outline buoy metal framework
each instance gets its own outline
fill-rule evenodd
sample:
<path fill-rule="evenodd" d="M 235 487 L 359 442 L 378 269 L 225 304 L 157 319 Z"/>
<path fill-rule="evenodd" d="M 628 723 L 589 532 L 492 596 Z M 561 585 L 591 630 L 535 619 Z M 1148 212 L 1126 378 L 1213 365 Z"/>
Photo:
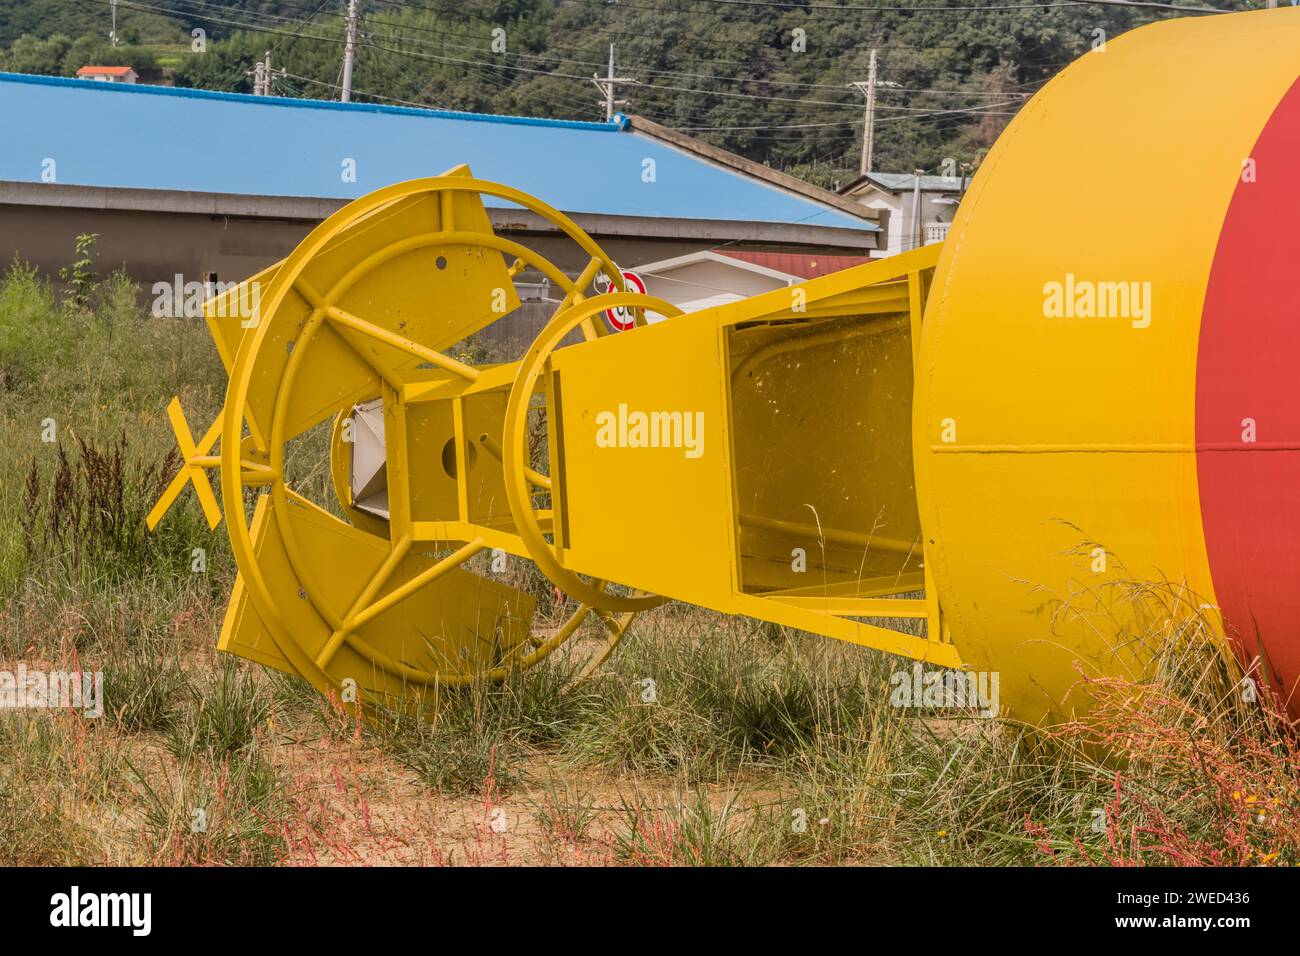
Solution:
<path fill-rule="evenodd" d="M 222 415 L 195 441 L 176 402 L 169 410 L 186 464 L 149 520 L 152 527 L 188 482 L 214 525 L 221 515 L 206 472 L 217 469 L 238 575 L 219 646 L 306 678 L 326 693 L 352 680 L 368 703 L 387 702 L 533 665 L 567 642 L 593 614 L 607 634 L 583 675 L 615 648 L 639 612 L 670 599 L 786 625 L 947 667 L 998 672 L 1004 710 L 1030 722 L 1067 717 L 1088 705 L 1076 686 L 1088 674 L 1142 677 L 1153 649 L 1133 635 L 1137 612 L 1105 598 L 1132 582 L 1157 581 L 1185 599 L 1289 700 L 1300 672 L 1299 404 L 1290 393 L 1300 345 L 1287 231 L 1300 202 L 1300 11 L 1284 9 L 1158 23 L 1122 36 L 1063 71 L 1023 108 L 981 166 L 944 242 L 691 315 L 626 287 L 619 267 L 570 220 L 541 201 L 458 170 L 376 191 L 327 218 L 287 259 L 259 275 L 261 312 L 252 324 L 209 302 L 209 326 L 231 378 Z M 518 362 L 474 366 L 452 357 L 451 348 L 519 307 L 513 279 L 535 269 L 565 295 L 550 322 Z M 528 247 L 493 233 L 481 197 L 514 203 L 547 219 L 590 260 L 575 280 Z M 579 607 L 554 633 L 533 633 L 534 599 L 481 567 L 485 550 L 530 560 Z M 286 447 L 325 428 L 336 502 L 311 501 L 286 480 Z M 613 334 L 602 318 L 608 309 L 630 310 L 636 326 Z M 544 410 L 545 442 L 530 423 Z"/>

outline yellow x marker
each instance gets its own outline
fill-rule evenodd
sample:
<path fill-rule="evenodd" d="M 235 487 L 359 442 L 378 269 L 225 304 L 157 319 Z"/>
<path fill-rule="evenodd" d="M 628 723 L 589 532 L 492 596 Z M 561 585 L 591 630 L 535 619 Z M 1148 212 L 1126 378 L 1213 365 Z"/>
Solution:
<path fill-rule="evenodd" d="M 210 528 L 214 530 L 223 518 L 212 488 L 203 467 L 193 463 L 194 459 L 208 454 L 219 437 L 221 418 L 216 419 L 196 447 L 178 398 L 174 397 L 166 408 L 183 461 L 181 468 L 146 518 L 146 525 L 152 532 L 187 484 L 192 483 Z"/>

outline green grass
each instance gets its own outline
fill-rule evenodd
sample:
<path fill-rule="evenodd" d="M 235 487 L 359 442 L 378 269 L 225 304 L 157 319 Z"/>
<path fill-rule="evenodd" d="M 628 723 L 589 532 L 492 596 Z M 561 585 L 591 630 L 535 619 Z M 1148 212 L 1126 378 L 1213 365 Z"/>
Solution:
<path fill-rule="evenodd" d="M 253 670 L 240 662 L 226 660 L 202 679 L 189 685 L 190 700 L 178 720 L 168 723 L 167 747 L 180 760 L 203 755 L 214 760 L 245 756 L 256 747 L 258 731 L 271 715 L 269 699 Z"/>
<path fill-rule="evenodd" d="M 188 491 L 155 535 L 139 525 L 174 462 L 165 402 L 178 393 L 196 432 L 217 412 L 224 376 L 201 322 L 143 319 L 138 291 L 120 275 L 97 281 L 77 307 L 29 268 L 15 264 L 0 280 L 0 590 L 0 664 L 99 669 L 105 672 L 105 718 L 95 721 L 70 713 L 0 712 L 0 863 L 248 863 L 364 861 L 401 850 L 417 861 L 494 862 L 520 837 L 485 830 L 482 820 L 504 805 L 538 831 L 530 860 L 638 865 L 917 864 L 1300 863 L 1299 749 L 1286 723 L 1241 700 L 1235 676 L 1204 640 L 1203 623 L 1169 614 L 1154 623 L 1173 635 L 1156 680 L 1144 686 L 1097 687 L 1102 706 L 1094 724 L 1032 734 L 1008 722 L 957 714 L 925 719 L 889 706 L 889 675 L 909 662 L 848 644 L 672 605 L 643 616 L 621 648 L 590 682 L 569 689 L 580 658 L 558 655 L 502 684 L 448 689 L 421 714 L 394 713 L 363 727 L 349 707 L 320 697 L 304 682 L 241 661 L 217 661 L 213 648 L 234 572 L 223 529 L 211 532 Z M 294 463 L 303 482 L 327 493 L 320 436 L 311 436 Z M 469 813 L 471 835 L 448 850 L 429 802 Z M 520 561 L 513 583 L 549 595 L 536 573 Z M 191 571 L 196 547 L 207 554 L 206 573 Z M 41 441 L 45 419 L 54 419 L 57 441 Z"/>
<path fill-rule="evenodd" d="M 283 833 L 277 822 L 284 817 L 283 781 L 271 767 L 261 760 L 226 757 L 216 762 L 196 761 L 182 764 L 179 774 L 161 777 L 130 766 L 137 783 L 141 809 L 141 843 L 152 859 L 172 865 L 267 865 L 276 862 L 286 850 Z"/>
<path fill-rule="evenodd" d="M 553 663 L 519 673 L 503 684 L 475 683 L 467 687 L 444 690 L 440 702 L 412 713 L 392 713 L 381 719 L 374 730 L 388 752 L 433 790 L 456 793 L 476 793 L 482 788 L 485 778 L 492 777 L 499 792 L 511 792 L 525 780 L 523 765 L 530 756 L 558 743 L 577 731 L 586 694 L 581 691 L 566 693 L 572 670 Z"/>

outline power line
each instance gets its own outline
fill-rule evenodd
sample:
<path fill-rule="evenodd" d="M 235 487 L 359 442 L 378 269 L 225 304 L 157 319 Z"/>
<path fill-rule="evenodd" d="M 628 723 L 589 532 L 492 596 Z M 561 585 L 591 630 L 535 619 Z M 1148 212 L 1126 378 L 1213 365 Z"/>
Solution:
<path fill-rule="evenodd" d="M 1017 111 L 998 110 L 993 107 L 1014 105 L 1015 101 L 960 109 L 939 109 L 924 111 L 914 115 L 888 117 L 876 121 L 877 125 L 889 122 L 920 120 L 940 116 L 959 114 L 1001 116 L 1017 116 Z M 854 128 L 864 120 L 858 119 L 838 122 L 764 126 L 680 126 L 675 128 L 681 131 L 750 131 L 783 130 L 793 131 L 814 128 Z"/>
<path fill-rule="evenodd" d="M 1220 14 L 1233 11 L 1209 7 L 1188 6 L 1169 3 L 1151 2 L 1147 0 L 1070 0 L 1076 4 L 1156 9 L 1176 11 L 1182 13 L 1211 14 Z"/>
<path fill-rule="evenodd" d="M 760 77 L 730 77 L 673 70 L 666 70 L 642 66 L 633 66 L 629 69 L 649 74 L 684 77 L 690 79 L 707 79 L 731 82 L 748 82 L 806 88 L 840 89 L 840 85 L 820 83 L 806 83 L 790 80 L 778 80 Z M 472 51 L 532 60 L 552 60 L 580 65 L 597 66 L 607 66 L 599 61 L 581 59 L 555 52 L 540 54 L 496 52 L 484 47 L 468 47 Z M 399 23 L 400 29 L 433 35 L 452 37 L 463 40 L 465 35 L 451 31 L 439 30 L 415 24 Z M 396 0 L 376 0 L 376 2 L 405 9 L 423 10 L 428 8 L 411 6 Z M 719 62 L 752 66 L 752 61 L 713 60 Z M 577 48 L 556 45 L 550 45 L 549 50 L 573 50 Z"/>
<path fill-rule="evenodd" d="M 784 80 L 761 77 L 732 77 L 675 70 L 666 70 L 636 65 L 628 67 L 642 73 L 729 82 L 742 82 L 805 88 L 842 89 L 842 84 L 822 83 L 808 83 L 792 80 Z M 468 47 L 472 51 L 533 60 L 553 60 L 587 66 L 607 66 L 603 62 L 562 55 L 554 52 L 539 54 L 496 52 L 482 47 Z M 450 37 L 463 41 L 467 38 L 464 34 L 453 31 L 436 29 L 417 24 L 401 23 L 399 29 L 433 35 Z M 375 0 L 375 2 L 405 10 L 432 12 L 432 9 L 396 0 Z M 711 59 L 705 62 L 752 66 L 753 62 Z M 556 45 L 550 45 L 549 50 L 573 50 L 577 48 Z M 965 91 L 949 91 L 960 95 Z M 913 89 L 909 92 L 930 92 Z"/>
<path fill-rule="evenodd" d="M 314 7 L 303 22 L 304 25 L 312 25 L 316 17 L 329 5 L 334 1 L 332 0 L 321 0 L 321 2 Z M 268 43 L 273 51 L 280 38 L 273 40 Z M 282 76 L 284 71 L 281 71 Z"/>
<path fill-rule="evenodd" d="M 636 68 L 640 71 L 656 75 L 677 76 L 731 83 L 750 83 L 824 89 L 843 89 L 842 85 L 822 83 L 807 83 L 758 77 L 739 77 L 661 70 L 650 68 Z M 934 90 L 922 88 L 889 87 L 890 90 L 919 94 L 932 93 L 942 95 L 998 97 L 1008 94 L 984 91 Z M 535 60 L 554 60 L 570 63 L 605 66 L 604 64 L 557 55 L 540 55 L 516 53 L 498 53 L 503 57 L 514 57 Z M 459 36 L 445 31 L 424 31 L 414 25 L 403 24 L 399 27 L 404 30 L 410 29 L 442 35 Z M 639 84 L 652 88 L 683 89 L 647 81 Z M 818 101 L 790 98 L 786 101 L 815 106 Z M 502 64 L 473 61 L 477 64 L 499 68 Z M 577 75 L 544 71 L 548 74 L 572 78 Z M 387 39 L 398 39 L 389 34 L 371 33 L 371 36 L 381 36 Z M 477 52 L 488 52 L 480 47 L 471 47 Z M 379 0 L 379 2 L 394 3 L 398 0 Z M 898 107 L 882 106 L 883 109 L 902 109 Z M 703 94 L 711 91 L 689 90 Z M 606 80 L 598 78 L 599 83 L 603 84 Z M 847 106 L 852 104 L 831 104 Z M 757 94 L 742 94 L 752 96 Z"/>
<path fill-rule="evenodd" d="M 804 12 L 810 15 L 864 12 L 938 13 L 1022 10 L 1067 7 L 1081 3 L 1093 3 L 1105 5 L 1140 7 L 1199 13 L 1218 13 L 1227 12 L 1216 8 L 1188 6 L 1144 0 L 1033 0 L 1021 3 L 970 5 L 911 5 L 907 6 L 789 2 L 778 0 L 683 0 L 688 2 L 750 7 L 776 8 Z M 619 2 L 618 7 L 666 12 L 665 8 L 623 2 Z M 604 0 L 559 0 L 563 2 L 582 3 L 589 6 L 606 6 Z"/>
<path fill-rule="evenodd" d="M 115 0 L 128 6 L 145 7 L 158 12 L 164 12 L 174 16 L 186 17 L 209 22 L 216 22 L 256 31 L 263 28 L 246 22 L 215 17 L 201 10 L 183 10 L 167 9 L 144 3 L 131 3 L 126 0 Z M 241 15 L 279 23 L 299 25 L 308 25 L 313 18 L 331 0 L 325 0 L 305 20 L 294 17 L 285 17 L 256 10 L 237 10 Z M 175 3 L 187 3 L 195 6 L 208 7 L 228 13 L 231 8 L 204 0 L 170 0 Z"/>
<path fill-rule="evenodd" d="M 1092 2 L 1113 6 L 1127 6 L 1209 13 L 1226 12 L 1209 8 L 1189 7 L 1173 4 L 1145 3 L 1141 0 L 1065 0 L 1065 2 L 1006 4 L 989 4 L 977 6 L 923 6 L 893 7 L 882 5 L 813 5 L 830 10 L 855 10 L 927 12 L 945 14 L 957 11 L 990 11 L 1028 9 L 1063 8 L 1073 6 L 1086 6 Z M 376 0 L 399 9 L 439 14 L 443 11 L 407 0 Z M 673 70 L 657 70 L 641 65 L 632 65 L 639 72 L 731 81 L 731 78 L 713 77 L 706 74 L 690 74 Z M 621 31 L 601 29 L 585 23 L 581 29 L 588 32 L 617 37 L 629 37 L 635 40 L 645 40 L 644 34 L 631 34 Z M 649 10 L 664 14 L 684 13 L 683 11 L 623 2 L 620 8 Z M 795 81 L 773 81 L 760 78 L 750 78 L 748 82 L 811 87 L 817 87 L 825 84 L 800 84 Z M 707 64 L 724 63 L 745 66 L 753 65 L 750 61 L 724 60 L 716 56 L 700 61 Z M 563 2 L 607 8 L 606 2 L 594 3 L 590 0 L 559 0 Z M 800 3 L 766 4 L 794 9 L 803 9 L 805 4 Z M 414 27 L 421 32 L 460 36 L 446 31 L 431 30 L 426 27 Z M 549 53 L 542 56 L 527 54 L 512 54 L 530 59 L 542 60 L 551 58 Z M 601 65 L 591 62 L 556 55 L 555 58 L 590 65 Z M 574 48 L 551 44 L 551 50 L 565 50 Z M 692 2 L 716 2 L 716 0 L 692 0 Z M 931 45 L 925 48 L 932 51 L 935 47 Z M 890 43 L 891 48 L 900 44 Z"/>
<path fill-rule="evenodd" d="M 789 103 L 805 108 L 815 106 L 843 109 L 857 109 L 856 104 L 821 100 L 804 99 L 720 90 L 709 90 L 650 82 L 640 82 L 639 86 L 650 89 L 680 92 L 694 95 Z M 587 80 L 579 75 L 550 70 L 455 57 L 450 57 L 419 51 L 393 49 L 373 42 L 371 38 L 372 34 L 363 40 L 365 45 L 397 55 L 438 62 L 453 63 L 577 80 Z M 876 108 L 899 112 L 929 113 L 933 111 L 919 107 L 913 107 L 883 105 Z"/>
<path fill-rule="evenodd" d="M 646 81 L 643 85 L 649 88 L 699 95 L 708 95 L 792 103 L 805 108 L 813 106 L 836 108 L 852 108 L 853 104 L 717 90 L 707 90 Z M 304 39 L 335 43 L 344 42 L 334 38 L 322 37 L 285 30 L 276 30 L 236 20 L 216 17 L 197 11 L 179 11 L 144 3 L 132 3 L 128 0 L 120 0 L 133 6 L 168 13 L 193 16 L 250 30 Z M 497 69 L 507 68 L 518 71 L 575 80 L 584 79 L 578 75 L 549 70 L 449 57 L 400 50 L 371 43 L 375 48 L 396 54 Z M 783 83 L 760 78 L 714 76 L 657 70 L 652 72 L 668 75 L 683 75 L 720 82 L 749 83 Z M 298 24 L 299 20 L 251 11 L 241 12 L 280 22 Z M 995 96 L 1000 94 L 975 91 L 936 91 L 932 92 L 955 95 L 976 95 Z M 396 0 L 380 0 L 400 6 L 410 6 L 414 9 L 429 9 L 401 3 Z M 880 106 L 881 109 L 905 110 L 909 107 Z M 909 87 L 908 92 L 922 93 L 931 91 Z M 388 34 L 371 34 L 388 39 L 400 39 Z M 826 84 L 798 84 L 810 87 L 830 87 Z M 187 0 L 191 3 L 207 6 L 204 0 Z M 313 9 L 312 17 L 319 13 L 323 5 Z"/>
<path fill-rule="evenodd" d="M 166 13 L 171 15 L 192 17 L 210 22 L 231 25 L 250 31 L 336 44 L 343 43 L 342 39 L 303 34 L 292 31 L 259 26 L 244 22 L 215 17 L 211 15 L 189 11 L 183 11 L 130 0 L 115 0 L 120 5 L 152 12 Z"/>
<path fill-rule="evenodd" d="M 1033 93 L 899 87 L 895 92 L 920 96 L 927 94 L 976 98 L 1012 98 L 1006 102 L 988 103 L 957 109 L 937 109 L 879 104 L 877 108 L 899 114 L 880 121 L 907 120 L 929 121 L 939 117 L 946 118 L 943 124 L 934 124 L 935 128 L 961 120 L 960 114 L 1010 116 L 1014 112 L 998 112 L 996 107 L 1013 106 Z M 517 84 L 512 86 L 498 74 L 509 72 L 577 82 L 590 80 L 577 74 L 555 69 L 542 69 L 509 62 L 494 62 L 398 49 L 375 42 L 376 38 L 403 40 L 388 33 L 372 33 L 360 39 L 363 45 L 404 57 L 474 67 L 486 71 L 479 74 L 480 81 L 517 94 L 520 88 Z M 346 41 L 287 28 L 309 25 L 325 4 L 315 6 L 305 23 L 298 19 L 251 11 L 239 11 L 243 14 L 286 26 L 274 27 L 193 11 L 179 11 L 174 8 L 129 0 L 119 0 L 135 8 L 223 23 L 254 32 L 318 42 L 339 43 Z M 722 90 L 712 90 L 648 81 L 640 85 L 648 92 L 671 93 L 787 104 L 804 111 L 816 109 L 855 109 L 855 104 L 821 100 Z M 754 134 L 749 139 L 776 140 L 795 135 L 798 130 L 853 130 L 857 121 L 779 124 L 746 126 L 708 125 L 684 125 L 678 128 L 704 132 L 745 132 Z M 691 77 L 718 83 L 777 85 L 809 89 L 838 88 L 830 85 L 769 78 L 699 74 L 682 71 L 647 69 L 651 75 Z M 556 102 L 565 101 L 569 109 L 580 115 L 590 109 L 557 90 L 548 90 L 544 93 Z M 549 53 L 540 55 L 520 53 L 506 56 L 537 61 L 590 62 Z M 418 108 L 431 108 L 426 104 L 357 90 L 361 95 Z M 680 116 L 684 113 L 711 113 L 717 106 L 687 106 L 679 102 L 670 111 Z M 391 25 L 396 29 L 441 34 L 445 32 L 397 22 Z M 346 86 L 294 75 L 297 79 L 340 91 Z M 1071 0 L 1064 4 L 1020 4 L 1015 7 L 1078 6 L 1082 0 Z M 388 0 L 376 0 L 400 8 L 426 10 L 430 8 Z M 1140 0 L 1096 0 L 1115 6 L 1137 6 Z M 196 6 L 213 6 L 202 0 L 175 0 L 176 3 L 191 3 Z M 1031 80 L 1016 84 L 1021 87 L 1045 81 Z M 463 41 L 461 34 L 445 33 Z M 906 46 L 890 43 L 889 49 Z M 1046 67 L 1055 67 L 1061 64 L 1041 64 Z M 995 4 L 976 9 L 993 9 Z"/>
<path fill-rule="evenodd" d="M 949 90 L 918 88 L 909 88 L 889 86 L 882 88 L 881 92 L 906 92 L 919 94 L 996 97 L 1013 96 L 1027 98 L 1032 97 L 1032 93 L 999 92 L 995 91 L 971 91 Z"/>
<path fill-rule="evenodd" d="M 797 130 L 815 128 L 840 128 L 856 126 L 860 120 L 855 119 L 837 122 L 831 122 L 779 125 L 731 126 L 679 126 L 675 128 L 681 131 L 723 131 L 776 130 Z"/>
<path fill-rule="evenodd" d="M 905 13 L 938 13 L 998 11 L 1063 7 L 1072 5 L 1075 0 L 1033 0 L 1023 3 L 944 6 L 934 4 L 918 6 L 912 5 L 907 6 L 847 4 L 843 5 L 822 3 L 784 2 L 777 0 L 683 0 L 683 2 L 714 3 L 725 5 L 776 8 L 802 12 L 809 15 L 894 12 Z M 620 0 L 618 7 L 665 13 L 686 11 L 673 11 L 660 7 L 624 2 Z M 559 0 L 559 2 L 580 3 L 589 6 L 606 6 L 604 0 Z"/>
<path fill-rule="evenodd" d="M 835 108 L 854 108 L 853 104 L 719 90 L 709 90 L 649 82 L 641 84 L 649 89 L 662 90 L 707 96 L 790 103 L 806 109 L 811 106 Z M 362 41 L 367 45 L 396 55 L 428 60 L 476 66 L 499 70 L 505 69 L 545 76 L 576 80 L 586 79 L 578 75 L 508 64 L 502 64 L 391 48 L 372 42 L 368 36 Z M 203 18 L 261 32 L 304 39 L 335 43 L 344 42 L 337 39 L 299 33 L 295 31 L 271 29 L 224 18 L 212 18 L 205 14 L 196 14 Z M 184 12 L 150 4 L 121 0 L 129 5 L 162 12 L 184 14 Z M 898 112 L 914 112 L 927 116 L 935 111 L 914 107 L 882 106 L 880 108 Z M 296 23 L 300 22 L 280 17 L 273 17 L 277 20 Z M 716 78 L 744 82 L 745 78 Z M 939 112 L 975 112 L 971 109 Z M 189 0 L 200 4 L 204 0 Z M 962 91 L 944 91 L 958 93 Z"/>
<path fill-rule="evenodd" d="M 1012 116 L 1017 115 L 1017 111 L 997 111 L 997 107 L 1012 105 L 1018 105 L 1015 100 L 1002 103 L 959 109 L 934 110 L 919 116 L 898 116 L 888 117 L 878 120 L 877 124 L 906 120 L 923 119 L 935 116 L 962 114 L 979 115 L 989 115 Z"/>
<path fill-rule="evenodd" d="M 118 2 L 138 9 L 181 17 L 187 17 L 232 26 L 255 33 L 338 44 L 346 44 L 343 38 L 326 37 L 280 28 L 276 28 L 212 15 L 201 11 L 183 10 L 130 0 L 118 0 Z M 281 22 L 298 24 L 299 20 L 266 14 L 257 14 Z M 182 2 L 201 4 L 204 0 L 183 0 Z M 387 50 L 400 55 L 412 55 L 399 50 Z M 549 75 L 549 71 L 530 71 Z M 389 49 L 373 44 L 367 44 L 382 49 Z M 568 109 L 576 109 L 571 104 Z M 423 104 L 406 104 L 419 106 Z M 341 86 L 334 87 L 341 90 Z M 248 13 L 253 11 L 240 11 Z"/>
<path fill-rule="evenodd" d="M 370 92 L 354 87 L 353 93 L 395 104 L 436 112 L 450 112 L 442 108 L 431 104 L 411 101 Z M 283 71 L 282 75 L 292 79 L 325 87 L 337 92 L 343 89 L 342 85 Z"/>

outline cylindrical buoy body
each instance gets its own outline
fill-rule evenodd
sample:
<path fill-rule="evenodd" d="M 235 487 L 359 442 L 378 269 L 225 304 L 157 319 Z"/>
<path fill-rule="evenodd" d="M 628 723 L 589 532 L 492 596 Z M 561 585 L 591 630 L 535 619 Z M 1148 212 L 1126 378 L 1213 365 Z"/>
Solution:
<path fill-rule="evenodd" d="M 914 446 L 920 512 L 931 570 L 953 640 L 970 668 L 999 672 L 1002 705 L 1031 722 L 1078 711 L 1084 675 L 1144 676 L 1156 634 L 1143 634 L 1142 585 L 1163 588 L 1172 601 L 1217 621 L 1247 660 L 1259 657 L 1295 712 L 1300 661 L 1300 298 L 1295 234 L 1300 203 L 1300 9 L 1283 9 L 1171 20 L 1137 29 L 1086 55 L 1058 75 L 1021 110 L 982 164 L 952 224 L 927 305 L 915 388 Z"/>

